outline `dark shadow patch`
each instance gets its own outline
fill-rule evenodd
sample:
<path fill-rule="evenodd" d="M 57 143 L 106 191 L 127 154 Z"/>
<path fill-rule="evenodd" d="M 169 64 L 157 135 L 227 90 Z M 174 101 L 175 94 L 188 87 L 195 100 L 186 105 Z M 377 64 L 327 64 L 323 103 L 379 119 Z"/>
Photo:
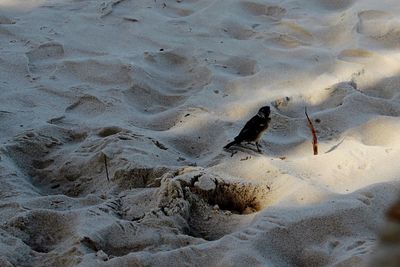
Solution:
<path fill-rule="evenodd" d="M 98 136 L 103 137 L 103 138 L 109 136 L 116 134 L 122 131 L 122 129 L 118 127 L 114 126 L 110 127 L 107 127 L 103 128 L 98 132 Z"/>

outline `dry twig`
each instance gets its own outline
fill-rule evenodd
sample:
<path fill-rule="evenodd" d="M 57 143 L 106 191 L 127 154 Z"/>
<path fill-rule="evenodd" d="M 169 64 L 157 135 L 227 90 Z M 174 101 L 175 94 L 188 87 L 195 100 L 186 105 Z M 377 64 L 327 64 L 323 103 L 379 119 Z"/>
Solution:
<path fill-rule="evenodd" d="M 107 181 L 109 182 L 110 181 L 109 176 L 107 162 L 107 158 L 106 154 L 102 154 L 104 155 L 104 161 L 106 173 Z"/>
<path fill-rule="evenodd" d="M 314 156 L 318 154 L 318 143 L 315 129 L 307 113 L 307 107 L 305 107 L 305 114 L 307 118 L 308 121 L 308 125 L 310 129 L 312 134 L 313 140 L 312 140 Z"/>

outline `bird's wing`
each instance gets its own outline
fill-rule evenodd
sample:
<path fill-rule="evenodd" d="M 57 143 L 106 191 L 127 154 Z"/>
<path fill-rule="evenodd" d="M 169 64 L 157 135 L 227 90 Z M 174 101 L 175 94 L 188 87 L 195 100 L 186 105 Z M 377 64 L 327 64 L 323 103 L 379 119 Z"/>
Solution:
<path fill-rule="evenodd" d="M 260 120 L 261 119 L 257 116 L 254 116 L 248 121 L 240 132 L 237 137 L 238 139 L 242 139 L 247 136 L 251 133 L 255 131 L 255 130 L 259 128 Z"/>

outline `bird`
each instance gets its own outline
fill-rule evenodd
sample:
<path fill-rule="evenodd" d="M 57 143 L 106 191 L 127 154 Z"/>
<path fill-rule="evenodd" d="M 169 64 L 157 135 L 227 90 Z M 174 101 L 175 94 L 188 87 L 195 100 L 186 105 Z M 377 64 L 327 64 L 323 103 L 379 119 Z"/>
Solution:
<path fill-rule="evenodd" d="M 270 106 L 264 106 L 259 109 L 258 113 L 249 120 L 244 126 L 240 133 L 235 137 L 233 141 L 224 146 L 224 149 L 229 149 L 233 145 L 239 144 L 244 141 L 249 142 L 255 142 L 258 152 L 261 152 L 259 142 L 261 138 L 263 133 L 267 130 L 269 122 L 271 121 L 270 114 Z"/>

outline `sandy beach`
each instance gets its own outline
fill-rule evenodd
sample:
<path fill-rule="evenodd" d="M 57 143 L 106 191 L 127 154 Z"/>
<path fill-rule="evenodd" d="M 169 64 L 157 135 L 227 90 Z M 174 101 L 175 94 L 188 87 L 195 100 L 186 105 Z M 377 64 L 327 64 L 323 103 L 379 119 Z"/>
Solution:
<path fill-rule="evenodd" d="M 266 266 L 270 267 L 319 266 L 360 266 L 383 267 L 382 260 L 393 259 L 390 266 L 400 266 L 394 258 L 400 250 L 400 238 L 387 238 L 400 234 L 400 218 L 395 207 L 388 216 L 388 210 L 400 197 L 400 4 L 395 0 L 88 0 L 0 0 L 0 266 Z M 267 105 L 271 107 L 271 123 L 261 139 L 262 153 L 252 144 L 244 144 L 224 151 L 223 146 L 231 141 L 259 108 Z M 319 154 L 313 155 L 312 138 L 304 111 L 305 106 L 317 133 Z M 397 228 L 393 228 L 393 218 L 399 218 Z"/>

